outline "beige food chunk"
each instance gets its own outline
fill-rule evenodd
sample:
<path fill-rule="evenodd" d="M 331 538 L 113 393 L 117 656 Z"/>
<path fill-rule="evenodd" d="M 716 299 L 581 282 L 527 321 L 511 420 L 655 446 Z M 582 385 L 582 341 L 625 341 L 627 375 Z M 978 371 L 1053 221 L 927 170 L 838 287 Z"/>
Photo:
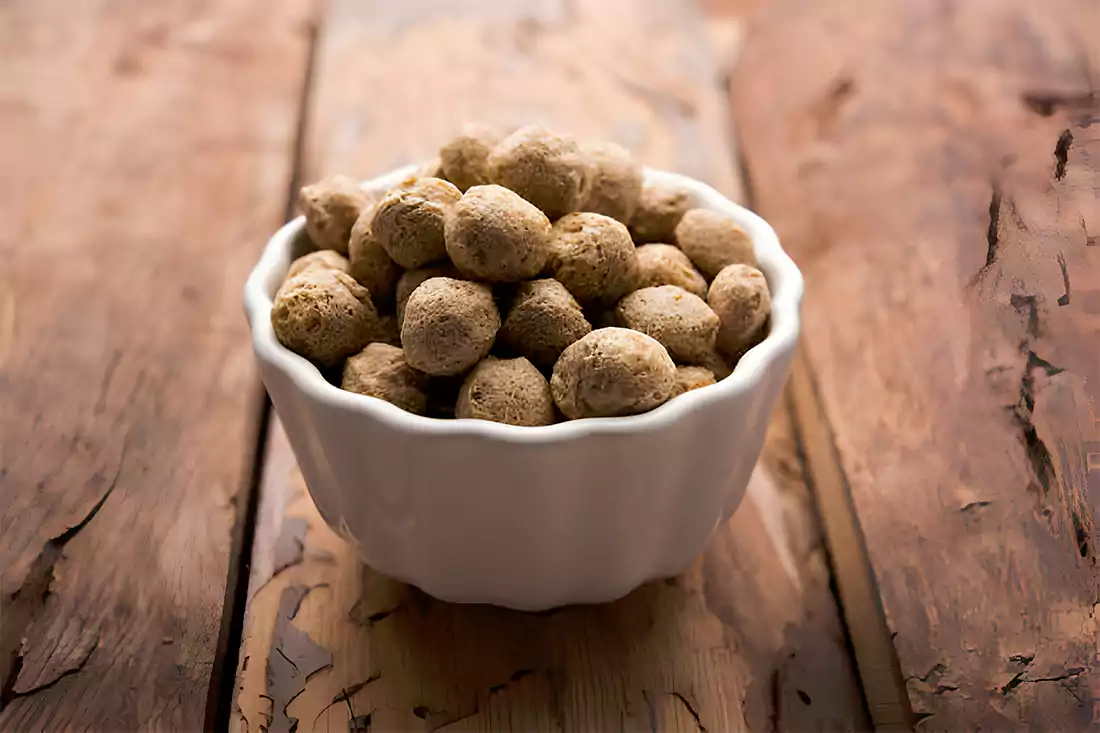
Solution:
<path fill-rule="evenodd" d="M 374 237 L 394 262 L 407 269 L 413 269 L 446 259 L 447 254 L 444 239 L 444 222 L 447 212 L 462 196 L 452 183 L 436 178 L 418 178 L 409 185 L 391 190 L 376 206 L 369 227 Z"/>
<path fill-rule="evenodd" d="M 442 177 L 453 183 L 459 190 L 464 192 L 474 186 L 492 184 L 488 168 L 488 157 L 493 148 L 505 138 L 506 132 L 500 127 L 476 124 L 470 124 L 463 127 L 460 134 L 443 146 L 440 150 Z"/>
<path fill-rule="evenodd" d="M 736 224 L 731 216 L 713 210 L 697 208 L 684 214 L 674 233 L 676 243 L 708 280 L 713 279 L 726 265 L 735 264 L 757 265 L 753 244 L 748 234 Z"/>
<path fill-rule="evenodd" d="M 718 382 L 733 374 L 733 367 L 721 353 L 716 349 L 708 354 L 700 361 L 699 365 L 705 368 L 713 374 Z M 735 358 L 734 364 L 737 362 Z"/>
<path fill-rule="evenodd" d="M 499 185 L 471 187 L 450 211 L 446 220 L 446 252 L 459 270 L 469 277 L 498 282 L 517 282 L 534 277 L 542 270 L 547 260 L 551 235 L 550 223 L 544 214 L 517 194 Z"/>
<path fill-rule="evenodd" d="M 589 194 L 581 209 L 585 211 L 603 214 L 624 223 L 629 222 L 638 206 L 643 187 L 643 168 L 632 156 L 628 150 L 617 144 L 606 142 L 586 142 L 581 145 L 582 152 L 589 160 L 591 177 Z"/>
<path fill-rule="evenodd" d="M 630 230 L 634 240 L 639 244 L 674 241 L 674 232 L 682 217 L 693 206 L 693 198 L 690 192 L 682 189 L 645 186 L 643 190 L 634 214 L 630 222 Z"/>
<path fill-rule="evenodd" d="M 412 292 L 405 306 L 401 334 L 401 341 L 408 363 L 413 367 L 434 376 L 451 376 L 465 372 L 489 353 L 500 325 L 500 317 L 490 288 L 483 284 L 441 277 L 427 280 Z"/>
<path fill-rule="evenodd" d="M 359 353 L 348 358 L 343 369 L 341 389 L 385 400 L 409 412 L 422 415 L 426 412 L 428 400 L 427 389 L 429 379 L 427 375 L 409 366 L 400 348 L 381 343 L 371 343 Z"/>
<path fill-rule="evenodd" d="M 677 286 L 663 285 L 638 290 L 622 298 L 616 309 L 616 316 L 620 324 L 651 336 L 664 345 L 673 359 L 679 363 L 698 364 L 713 350 L 720 325 L 719 318 L 703 299 Z"/>
<path fill-rule="evenodd" d="M 742 264 L 734 264 L 726 267 L 716 276 L 710 287 L 707 302 L 722 322 L 716 343 L 720 352 L 735 363 L 740 356 L 763 336 L 763 330 L 770 314 L 771 305 L 769 289 L 764 274 L 754 267 Z"/>
<path fill-rule="evenodd" d="M 676 378 L 675 395 L 681 394 L 707 386 L 712 385 L 716 383 L 716 377 L 711 371 L 704 367 L 700 366 L 676 366 Z"/>
<path fill-rule="evenodd" d="M 547 381 L 535 366 L 525 358 L 503 359 L 488 357 L 477 365 L 466 378 L 459 392 L 455 413 L 455 417 L 488 420 L 518 426 L 536 426 L 553 424 L 556 418 L 554 404 Z"/>
<path fill-rule="evenodd" d="M 578 303 L 564 286 L 554 279 L 541 279 L 522 284 L 517 291 L 498 335 L 498 341 L 508 348 L 523 356 L 542 369 L 550 369 L 566 347 L 592 330 Z"/>
<path fill-rule="evenodd" d="M 329 269 L 308 270 L 285 282 L 276 295 L 271 312 L 271 322 L 277 338 L 288 349 L 324 366 L 335 366 L 347 357 L 363 349 L 379 330 L 377 313 L 371 301 L 368 291 L 346 273 Z"/>
<path fill-rule="evenodd" d="M 349 243 L 350 275 L 371 293 L 372 301 L 379 307 L 386 307 L 393 301 L 396 284 L 402 273 L 401 269 L 390 257 L 372 233 L 371 224 L 373 217 L 373 206 L 366 206 L 351 231 Z"/>
<path fill-rule="evenodd" d="M 640 273 L 638 288 L 665 285 L 676 285 L 701 298 L 706 298 L 708 288 L 706 280 L 684 253 L 675 246 L 659 243 L 640 245 L 636 251 Z"/>
<path fill-rule="evenodd" d="M 304 255 L 294 260 L 288 269 L 286 278 L 289 279 L 308 270 L 317 269 L 326 269 L 335 270 L 347 273 L 350 267 L 348 259 L 342 255 L 332 250 L 318 250 Z"/>
<path fill-rule="evenodd" d="M 562 217 L 554 224 L 547 270 L 555 279 L 559 280 L 582 305 L 587 306 L 613 303 L 636 287 L 640 274 L 635 247 L 625 226 L 612 218 L 596 213 L 574 213 Z"/>
<path fill-rule="evenodd" d="M 449 262 L 441 265 L 406 271 L 399 278 L 395 289 L 396 313 L 398 328 L 403 324 L 404 311 L 409 295 L 422 283 L 429 279 L 436 277 L 446 277 L 456 279 L 461 279 L 460 272 Z"/>
<path fill-rule="evenodd" d="M 317 249 L 330 249 L 347 255 L 350 231 L 370 198 L 356 181 L 346 176 L 337 175 L 300 188 L 298 203 L 306 219 L 306 229 Z"/>
<path fill-rule="evenodd" d="M 593 331 L 566 348 L 555 365 L 550 384 L 554 400 L 561 412 L 571 419 L 631 415 L 649 411 L 670 399 L 676 389 L 676 367 L 664 347 L 655 339 L 633 330 L 612 327 Z"/>
<path fill-rule="evenodd" d="M 590 183 L 588 162 L 576 141 L 553 133 L 540 126 L 532 125 L 516 130 L 493 149 L 488 158 L 489 175 L 493 182 L 512 190 L 540 209 L 552 220 L 579 209 L 588 197 Z"/>

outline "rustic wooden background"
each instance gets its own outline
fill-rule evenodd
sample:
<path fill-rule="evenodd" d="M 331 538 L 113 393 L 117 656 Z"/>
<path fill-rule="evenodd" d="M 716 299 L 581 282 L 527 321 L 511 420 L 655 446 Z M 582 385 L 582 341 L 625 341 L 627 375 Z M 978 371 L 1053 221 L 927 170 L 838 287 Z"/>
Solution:
<path fill-rule="evenodd" d="M 705 0 L 477 0 L 291 0 L 10 2 L 0 4 L 0 372 L 0 730 L 270 729 L 491 730 L 1081 730 L 1100 728 L 1096 509 L 1100 492 L 1100 6 L 1093 0 L 899 0 Z M 285 219 L 298 181 L 339 170 L 362 178 L 430 154 L 463 120 L 535 121 L 624 143 L 647 163 L 703 178 L 767 216 L 808 278 L 803 347 L 745 503 L 690 573 L 605 607 L 535 615 L 443 605 L 363 569 L 317 517 L 256 379 L 239 301 L 242 281 L 268 234 Z"/>

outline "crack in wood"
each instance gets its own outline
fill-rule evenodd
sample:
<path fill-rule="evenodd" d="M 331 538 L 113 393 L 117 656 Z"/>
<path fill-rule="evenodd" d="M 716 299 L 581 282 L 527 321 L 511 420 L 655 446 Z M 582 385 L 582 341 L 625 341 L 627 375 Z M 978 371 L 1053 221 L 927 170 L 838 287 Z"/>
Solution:
<path fill-rule="evenodd" d="M 699 732 L 702 733 L 707 733 L 707 729 L 702 723 L 699 714 L 691 703 L 686 698 L 683 694 L 674 691 L 669 694 L 678 700 L 686 709 L 693 719 Z"/>
<path fill-rule="evenodd" d="M 1059 306 L 1069 306 L 1071 297 L 1070 284 L 1066 260 L 1063 253 L 1059 252 L 1056 257 L 1062 276 L 1065 291 L 1063 295 L 1058 298 L 1057 302 Z"/>
<path fill-rule="evenodd" d="M 1056 162 L 1055 171 L 1054 175 L 1057 180 L 1062 180 L 1065 176 L 1069 149 L 1073 141 L 1073 135 L 1067 127 L 1060 135 L 1055 148 L 1054 154 Z"/>
<path fill-rule="evenodd" d="M 25 656 L 24 645 L 27 632 L 34 620 L 39 617 L 51 592 L 57 562 L 61 559 L 66 545 L 88 526 L 105 504 L 118 484 L 127 450 L 128 436 L 123 441 L 115 472 L 104 492 L 80 521 L 44 543 L 43 547 L 30 565 L 30 569 L 20 586 L 5 600 L 4 607 L 5 622 L 0 633 L 0 650 L 8 651 L 0 660 L 0 708 L 6 707 L 11 700 L 34 692 L 15 693 L 15 685 L 23 666 Z M 64 673 L 47 686 L 52 685 L 66 675 Z M 87 662 L 87 656 L 78 667 Z M 35 691 L 46 687 L 41 685 Z"/>

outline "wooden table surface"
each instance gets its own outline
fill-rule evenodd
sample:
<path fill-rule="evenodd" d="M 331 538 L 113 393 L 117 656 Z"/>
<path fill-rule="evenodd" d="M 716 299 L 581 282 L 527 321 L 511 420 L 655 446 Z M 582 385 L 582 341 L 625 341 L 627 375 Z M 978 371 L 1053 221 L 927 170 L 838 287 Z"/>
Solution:
<path fill-rule="evenodd" d="M 1100 731 L 1100 660 L 1096 517 L 1100 499 L 1100 6 L 1094 0 L 836 1 L 632 0 L 290 0 L 10 2 L 0 4 L 0 127 L 4 189 L 0 209 L 0 730 L 697 731 Z M 363 178 L 429 156 L 466 120 L 519 124 L 530 121 L 626 144 L 646 163 L 702 178 L 769 218 L 808 279 L 803 344 L 744 503 L 685 576 L 643 587 L 617 603 L 534 614 L 441 603 L 365 568 L 317 515 L 253 369 L 239 290 L 266 237 L 287 217 L 299 182 L 337 171 Z"/>

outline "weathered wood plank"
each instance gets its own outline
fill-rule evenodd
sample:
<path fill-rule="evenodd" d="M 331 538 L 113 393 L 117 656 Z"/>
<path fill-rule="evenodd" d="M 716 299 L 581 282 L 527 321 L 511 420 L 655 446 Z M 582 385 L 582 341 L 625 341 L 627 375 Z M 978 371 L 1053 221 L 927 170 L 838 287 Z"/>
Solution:
<path fill-rule="evenodd" d="M 319 518 L 296 470 L 272 468 L 265 479 L 252 592 L 242 653 L 235 730 L 307 730 L 366 726 L 383 730 L 765 730 L 860 729 L 865 721 L 811 508 L 785 412 L 780 409 L 748 498 L 691 572 L 673 582 L 652 584 L 611 605 L 534 614 L 440 603 L 368 570 Z M 491 4 L 442 3 L 368 4 L 347 1 L 334 3 L 321 39 L 305 166 L 314 175 L 340 171 L 364 177 L 432 154 L 442 140 L 467 119 L 519 124 L 533 119 L 563 130 L 624 142 L 649 164 L 684 170 L 737 195 L 726 115 L 699 18 L 680 2 L 599 2 Z M 268 466 L 284 459 L 287 447 L 276 431 Z"/>
<path fill-rule="evenodd" d="M 236 496 L 246 472 L 256 383 L 239 302 L 240 286 L 267 233 L 283 216 L 307 47 L 308 0 L 144 3 L 116 0 L 103 3 L 6 2 L 0 8 L 3 78 L 0 117 L 5 184 L 0 203 L 0 480 L 1 727 L 5 730 L 201 729 L 222 615 Z"/>
<path fill-rule="evenodd" d="M 858 511 L 920 730 L 1084 730 L 1098 725 L 1096 514 L 1100 489 L 1100 437 L 1096 420 L 1100 362 L 1100 113 L 1097 3 L 1060 0 L 1039 6 L 1019 0 L 825 4 L 797 1 L 775 3 L 750 28 L 732 93 L 758 209 L 771 219 L 808 277 L 805 343 L 843 470 Z"/>

